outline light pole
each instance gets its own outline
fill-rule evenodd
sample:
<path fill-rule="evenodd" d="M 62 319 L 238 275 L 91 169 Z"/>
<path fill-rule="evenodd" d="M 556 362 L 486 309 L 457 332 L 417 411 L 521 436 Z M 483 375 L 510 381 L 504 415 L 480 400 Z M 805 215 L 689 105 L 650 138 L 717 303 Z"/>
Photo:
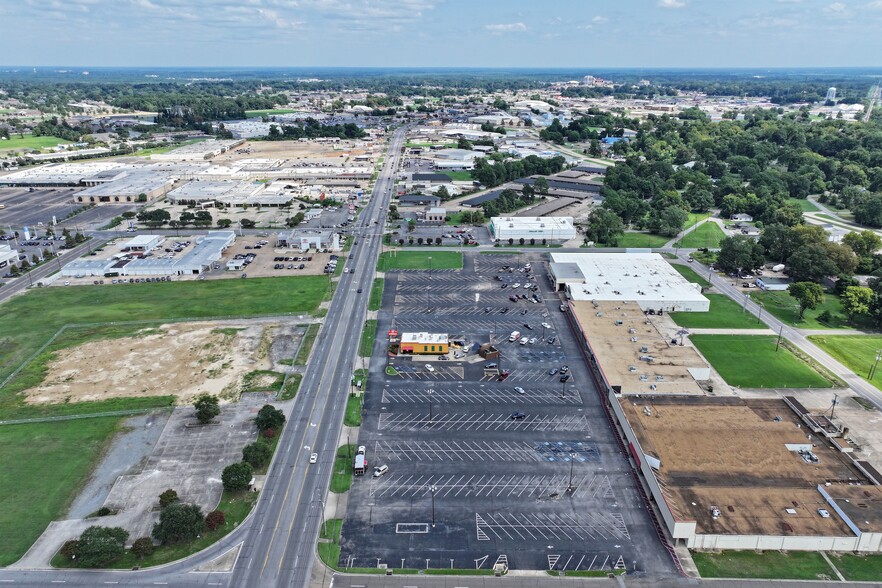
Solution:
<path fill-rule="evenodd" d="M 866 379 L 870 380 L 874 377 L 879 363 L 882 358 L 882 349 L 877 350 L 874 363 L 870 370 Z"/>
<path fill-rule="evenodd" d="M 433 421 L 433 417 L 432 412 L 433 408 L 432 407 L 433 404 L 432 399 L 433 390 L 429 388 L 428 393 L 428 399 L 429 413 L 428 424 L 431 425 Z"/>
<path fill-rule="evenodd" d="M 436 488 L 433 484 L 430 488 L 431 496 L 432 520 L 432 528 L 435 528 L 436 523 L 435 518 L 435 496 Z"/>
<path fill-rule="evenodd" d="M 567 490 L 571 495 L 574 490 L 573 481 L 573 470 L 574 464 L 576 457 L 576 453 L 570 453 L 570 468 L 569 481 L 568 485 Z"/>

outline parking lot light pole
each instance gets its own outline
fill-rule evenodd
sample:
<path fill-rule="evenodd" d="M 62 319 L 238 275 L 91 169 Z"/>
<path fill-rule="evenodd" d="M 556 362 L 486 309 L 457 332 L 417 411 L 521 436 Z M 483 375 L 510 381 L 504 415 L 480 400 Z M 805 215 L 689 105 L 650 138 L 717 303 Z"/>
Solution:
<path fill-rule="evenodd" d="M 436 488 L 433 484 L 430 488 L 431 496 L 432 518 L 432 528 L 435 528 L 436 523 L 435 518 L 435 496 Z"/>
<path fill-rule="evenodd" d="M 574 490 L 573 481 L 573 469 L 576 456 L 576 453 L 570 453 L 570 470 L 568 487 L 567 488 L 568 492 L 572 494 Z"/>
<path fill-rule="evenodd" d="M 428 393 L 429 397 L 429 415 L 428 424 L 432 424 L 432 396 L 433 390 L 429 389 Z"/>

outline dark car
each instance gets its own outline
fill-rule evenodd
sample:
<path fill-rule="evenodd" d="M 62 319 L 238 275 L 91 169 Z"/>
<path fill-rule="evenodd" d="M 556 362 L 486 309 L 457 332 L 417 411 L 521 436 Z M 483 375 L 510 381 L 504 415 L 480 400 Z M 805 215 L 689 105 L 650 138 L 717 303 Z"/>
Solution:
<path fill-rule="evenodd" d="M 560 382 L 566 382 L 570 379 L 571 375 L 567 373 L 560 376 Z"/>
<path fill-rule="evenodd" d="M 361 294 L 363 290 L 362 288 L 358 288 L 357 291 L 358 294 Z"/>
<path fill-rule="evenodd" d="M 569 366 L 567 365 L 565 365 L 560 368 L 560 373 L 565 374 L 569 372 Z"/>
<path fill-rule="evenodd" d="M 510 418 L 513 420 L 521 420 L 525 418 L 526 414 L 522 412 L 518 411 L 511 414 Z"/>
<path fill-rule="evenodd" d="M 526 323 L 525 324 L 524 322 L 523 327 L 529 330 L 533 330 L 533 327 Z"/>
<path fill-rule="evenodd" d="M 502 309 L 501 314 L 505 314 L 511 310 L 507 307 L 506 307 Z"/>

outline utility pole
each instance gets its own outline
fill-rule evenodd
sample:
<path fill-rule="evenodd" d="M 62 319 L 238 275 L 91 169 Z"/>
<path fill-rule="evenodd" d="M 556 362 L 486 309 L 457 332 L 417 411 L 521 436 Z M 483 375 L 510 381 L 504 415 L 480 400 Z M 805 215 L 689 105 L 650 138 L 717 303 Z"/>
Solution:
<path fill-rule="evenodd" d="M 779 334 L 776 345 L 776 353 L 778 352 L 782 338 L 784 325 L 782 324 L 779 331 Z"/>

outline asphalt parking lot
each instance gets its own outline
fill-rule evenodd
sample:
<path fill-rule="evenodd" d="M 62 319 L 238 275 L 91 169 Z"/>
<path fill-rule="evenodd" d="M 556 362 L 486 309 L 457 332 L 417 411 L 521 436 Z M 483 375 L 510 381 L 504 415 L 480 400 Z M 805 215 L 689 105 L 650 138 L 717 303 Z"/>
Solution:
<path fill-rule="evenodd" d="M 673 564 L 660 544 L 637 491 L 627 461 L 611 433 L 597 395 L 547 277 L 541 253 L 522 256 L 534 266 L 535 282 L 525 272 L 500 273 L 501 266 L 517 264 L 518 256 L 467 253 L 463 271 L 422 271 L 388 272 L 377 333 L 389 330 L 442 332 L 467 343 L 463 350 L 492 340 L 502 355 L 486 361 L 473 353 L 448 360 L 386 356 L 384 337 L 375 344 L 358 444 L 366 445 L 369 472 L 353 481 L 343 529 L 341 565 L 353 567 L 490 568 L 502 557 L 512 569 L 609 570 L 617 564 L 633 569 L 673 570 Z M 510 301 L 511 292 L 534 294 L 522 284 L 535 284 L 542 302 Z M 512 330 L 536 339 L 533 343 L 508 342 Z M 495 372 L 484 370 L 489 362 L 508 375 L 502 382 Z M 372 468 L 387 464 L 388 474 L 372 478 Z M 570 378 L 562 383 L 559 371 L 566 364 Z M 386 365 L 394 366 L 399 375 L 386 375 Z"/>
<path fill-rule="evenodd" d="M 32 231 L 41 223 L 40 231 L 49 226 L 54 216 L 61 225 L 70 226 L 73 230 L 75 224 L 84 229 L 89 224 L 91 229 L 104 224 L 130 207 L 112 206 L 97 206 L 81 212 L 63 223 L 61 219 L 70 215 L 82 208 L 83 204 L 73 202 L 73 195 L 76 190 L 65 188 L 58 189 L 46 188 L 35 188 L 33 192 L 26 188 L 2 188 L 0 192 L 0 204 L 6 205 L 0 212 L 0 227 L 7 229 L 11 225 L 15 230 L 27 225 Z"/>

